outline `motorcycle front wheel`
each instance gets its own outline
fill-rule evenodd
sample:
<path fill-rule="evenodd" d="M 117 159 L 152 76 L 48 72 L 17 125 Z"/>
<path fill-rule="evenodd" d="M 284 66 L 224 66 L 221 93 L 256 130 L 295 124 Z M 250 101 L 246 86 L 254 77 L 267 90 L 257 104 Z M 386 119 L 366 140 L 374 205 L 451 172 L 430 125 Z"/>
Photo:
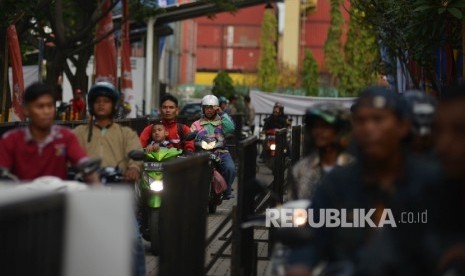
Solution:
<path fill-rule="evenodd" d="M 160 222 L 160 214 L 158 209 L 151 209 L 150 212 L 150 225 L 149 223 L 150 230 L 150 234 L 151 250 L 153 254 L 153 255 L 157 256 L 159 254 L 160 244 L 160 228 L 159 230 Z"/>

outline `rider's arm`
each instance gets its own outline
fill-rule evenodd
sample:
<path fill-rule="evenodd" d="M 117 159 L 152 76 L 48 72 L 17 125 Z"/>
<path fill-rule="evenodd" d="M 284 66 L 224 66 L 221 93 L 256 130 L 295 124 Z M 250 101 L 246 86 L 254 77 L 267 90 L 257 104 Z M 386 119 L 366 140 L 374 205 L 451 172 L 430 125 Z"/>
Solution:
<path fill-rule="evenodd" d="M 222 122 L 222 129 L 225 134 L 234 133 L 235 127 L 234 123 L 231 118 L 227 113 L 223 112 L 219 114 L 221 118 Z"/>
<path fill-rule="evenodd" d="M 187 141 L 184 141 L 183 151 L 186 153 L 187 152 L 193 153 L 195 150 L 194 142 L 193 140 L 189 141 L 185 140 Z M 182 125 L 183 130 L 183 134 L 185 138 L 190 132 L 191 134 L 191 129 L 186 125 Z"/>
<path fill-rule="evenodd" d="M 126 142 L 124 152 L 125 150 L 125 156 L 128 156 L 129 152 L 133 150 L 142 150 L 142 148 L 139 140 L 136 133 L 131 129 L 127 127 L 123 127 L 123 133 L 125 136 L 125 140 Z M 132 171 L 140 173 L 142 170 L 143 162 L 137 161 L 130 159 L 128 162 L 127 171 Z"/>
<path fill-rule="evenodd" d="M 147 146 L 151 136 L 152 130 L 153 125 L 148 125 L 150 126 L 145 127 L 140 135 L 139 139 L 140 141 L 141 146 L 145 148 Z"/>

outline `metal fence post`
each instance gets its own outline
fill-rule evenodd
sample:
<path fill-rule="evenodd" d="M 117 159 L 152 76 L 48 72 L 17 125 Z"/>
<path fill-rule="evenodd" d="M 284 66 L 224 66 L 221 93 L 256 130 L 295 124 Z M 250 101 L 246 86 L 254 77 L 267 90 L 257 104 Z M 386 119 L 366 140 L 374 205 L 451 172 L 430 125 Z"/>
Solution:
<path fill-rule="evenodd" d="M 162 205 L 160 211 L 160 233 L 161 237 L 159 263 L 159 275 L 204 275 L 206 231 L 208 197 L 211 172 L 208 163 L 208 154 L 202 154 L 184 159 L 179 159 L 164 164 L 164 189 L 162 197 Z"/>
<path fill-rule="evenodd" d="M 302 139 L 302 126 L 300 125 L 292 127 L 292 140 L 291 159 L 291 164 L 293 165 L 298 162 L 298 161 L 301 157 Z"/>
<path fill-rule="evenodd" d="M 276 148 L 275 163 L 275 167 L 273 171 L 274 179 L 274 187 L 273 191 L 277 197 L 277 201 L 274 205 L 283 203 L 284 186 L 285 178 L 284 174 L 286 162 L 286 156 L 289 150 L 288 148 L 286 136 L 287 136 L 287 129 L 281 129 L 276 132 Z"/>
<path fill-rule="evenodd" d="M 254 270 L 254 266 L 257 260 L 251 250 L 254 244 L 254 228 L 242 229 L 241 226 L 254 211 L 254 202 L 255 194 L 253 189 L 256 173 L 257 143 L 258 139 L 254 136 L 239 143 L 238 151 L 240 160 L 239 164 L 238 177 L 237 205 L 235 209 L 235 216 L 233 227 L 232 257 L 231 262 L 231 275 L 252 275 Z"/>

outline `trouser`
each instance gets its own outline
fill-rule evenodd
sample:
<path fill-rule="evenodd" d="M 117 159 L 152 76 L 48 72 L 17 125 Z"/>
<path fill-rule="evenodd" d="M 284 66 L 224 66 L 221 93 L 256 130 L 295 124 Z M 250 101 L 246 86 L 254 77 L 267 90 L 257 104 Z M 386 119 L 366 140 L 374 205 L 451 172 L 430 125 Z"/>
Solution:
<path fill-rule="evenodd" d="M 224 152 L 226 153 L 222 153 L 218 156 L 221 158 L 221 170 L 220 172 L 225 179 L 225 180 L 227 184 L 227 189 L 225 193 L 226 194 L 230 194 L 232 191 L 232 185 L 236 176 L 236 170 L 234 162 L 229 152 Z"/>

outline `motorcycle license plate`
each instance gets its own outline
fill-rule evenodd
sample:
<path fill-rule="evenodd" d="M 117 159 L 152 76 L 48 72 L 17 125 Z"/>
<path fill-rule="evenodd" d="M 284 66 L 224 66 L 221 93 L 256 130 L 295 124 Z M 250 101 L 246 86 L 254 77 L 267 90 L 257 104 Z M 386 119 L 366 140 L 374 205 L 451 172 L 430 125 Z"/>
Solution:
<path fill-rule="evenodd" d="M 162 170 L 162 163 L 158 162 L 145 162 L 144 165 L 144 169 L 147 170 Z"/>

